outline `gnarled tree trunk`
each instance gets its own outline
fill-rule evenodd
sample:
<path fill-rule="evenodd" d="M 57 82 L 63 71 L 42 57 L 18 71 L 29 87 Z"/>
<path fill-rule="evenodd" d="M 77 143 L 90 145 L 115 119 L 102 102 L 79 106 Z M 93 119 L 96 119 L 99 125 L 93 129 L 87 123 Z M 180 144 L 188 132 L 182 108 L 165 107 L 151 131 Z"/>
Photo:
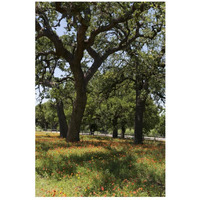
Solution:
<path fill-rule="evenodd" d="M 66 138 L 68 129 L 68 127 L 65 114 L 64 113 L 63 103 L 62 100 L 56 100 L 56 103 L 57 113 L 59 121 L 60 133 L 60 137 L 65 138 Z"/>
<path fill-rule="evenodd" d="M 78 70 L 74 72 L 75 83 L 76 97 L 73 107 L 73 109 L 69 125 L 67 136 L 66 140 L 68 141 L 66 142 L 75 142 L 80 141 L 79 135 L 81 123 L 83 116 L 87 100 L 86 91 L 86 82 L 85 82 L 83 74 L 81 70 Z"/>

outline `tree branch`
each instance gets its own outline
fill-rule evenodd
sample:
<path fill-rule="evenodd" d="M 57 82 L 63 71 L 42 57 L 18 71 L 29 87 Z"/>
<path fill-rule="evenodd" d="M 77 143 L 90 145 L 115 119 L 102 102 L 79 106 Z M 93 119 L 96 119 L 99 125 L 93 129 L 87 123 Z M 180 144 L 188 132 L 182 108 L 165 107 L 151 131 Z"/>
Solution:
<path fill-rule="evenodd" d="M 94 43 L 96 36 L 101 33 L 112 29 L 113 28 L 118 24 L 123 22 L 127 21 L 127 20 L 132 18 L 131 13 L 132 15 L 132 11 L 130 12 L 131 11 L 127 12 L 125 16 L 123 17 L 121 17 L 117 19 L 113 19 L 111 23 L 110 24 L 106 26 L 102 26 L 91 32 L 90 37 L 87 41 L 84 42 L 89 46 L 92 46 Z"/>
<path fill-rule="evenodd" d="M 101 57 L 93 48 L 89 46 L 88 48 L 87 46 L 87 50 L 89 54 L 94 60 L 93 64 L 92 65 L 85 74 L 84 77 L 87 85 L 88 82 L 92 77 L 101 65 L 103 62 L 102 58 Z"/>
<path fill-rule="evenodd" d="M 41 56 L 47 56 L 51 54 L 54 55 L 56 55 L 56 52 L 52 51 L 47 51 L 49 52 L 40 52 L 36 54 L 36 59 L 37 59 Z M 57 59 L 56 57 L 55 60 Z"/>
<path fill-rule="evenodd" d="M 68 81 L 69 80 L 74 81 L 74 78 L 70 76 L 67 76 L 63 78 L 54 78 L 55 80 L 55 82 L 59 83 L 63 83 L 64 81 Z"/>
<path fill-rule="evenodd" d="M 64 46 L 61 40 L 55 32 L 54 32 L 49 24 L 48 18 L 46 17 L 45 13 L 41 11 L 37 6 L 36 8 L 36 12 L 44 21 L 44 27 L 43 29 L 37 20 L 36 21 L 36 31 L 38 32 L 38 36 L 35 38 L 38 39 L 43 36 L 45 36 L 50 39 L 53 43 L 56 49 L 56 54 L 58 57 L 62 57 L 66 59 L 69 63 L 72 63 L 73 57 L 73 56 Z"/>
<path fill-rule="evenodd" d="M 140 26 L 137 26 L 136 29 L 136 33 L 128 42 L 128 38 L 129 34 L 126 35 L 126 36 L 120 43 L 117 47 L 110 49 L 109 49 L 105 52 L 103 56 L 100 56 L 91 46 L 87 47 L 87 50 L 88 52 L 94 60 L 94 62 L 93 64 L 87 72 L 85 76 L 86 81 L 87 83 L 98 69 L 103 62 L 103 61 L 107 59 L 108 56 L 120 50 L 122 50 L 124 49 L 132 42 L 138 37 L 139 37 L 139 30 Z"/>
<path fill-rule="evenodd" d="M 124 16 L 120 17 L 116 19 L 114 19 L 110 22 L 111 23 L 105 26 L 101 26 L 95 30 L 91 32 L 90 37 L 87 41 L 84 42 L 89 46 L 92 46 L 94 44 L 95 38 L 97 35 L 103 32 L 110 30 L 115 27 L 116 27 L 116 25 L 120 23 L 125 22 L 133 18 L 134 11 L 135 13 L 137 9 L 138 10 L 135 6 L 135 3 L 134 3 L 131 9 L 132 10 L 127 11 Z M 139 8 L 140 12 L 143 12 L 145 8 L 145 4 L 143 3 L 142 3 Z M 137 13 L 136 15 L 138 15 Z"/>

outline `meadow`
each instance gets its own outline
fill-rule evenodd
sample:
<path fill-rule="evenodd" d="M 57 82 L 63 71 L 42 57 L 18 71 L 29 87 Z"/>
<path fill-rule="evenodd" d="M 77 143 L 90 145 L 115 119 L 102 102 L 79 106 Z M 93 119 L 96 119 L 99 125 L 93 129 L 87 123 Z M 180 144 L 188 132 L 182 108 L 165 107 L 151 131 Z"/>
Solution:
<path fill-rule="evenodd" d="M 76 143 L 66 143 L 65 139 L 59 138 L 58 133 L 42 133 L 36 132 L 36 150 L 35 154 L 36 158 L 35 180 L 36 182 L 35 195 L 38 197 L 157 197 L 161 197 L 165 196 L 165 143 L 156 141 L 144 141 L 144 145 L 135 145 L 131 139 L 125 139 L 95 136 L 86 135 L 81 137 L 81 141 Z"/>

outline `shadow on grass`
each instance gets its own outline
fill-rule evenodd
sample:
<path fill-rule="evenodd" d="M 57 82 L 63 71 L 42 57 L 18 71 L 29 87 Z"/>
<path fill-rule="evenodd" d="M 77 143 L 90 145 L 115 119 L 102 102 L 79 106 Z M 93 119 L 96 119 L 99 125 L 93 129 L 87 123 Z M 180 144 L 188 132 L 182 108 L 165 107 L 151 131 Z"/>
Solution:
<path fill-rule="evenodd" d="M 95 136 L 90 136 L 94 138 L 94 139 L 101 140 L 99 141 L 104 140 L 108 140 L 109 141 L 113 140 L 113 138 L 105 135 L 106 136 L 101 136 L 93 135 Z"/>
<path fill-rule="evenodd" d="M 48 176 L 50 179 L 52 176 L 59 181 L 65 176 L 74 176 L 78 171 L 78 167 L 83 167 L 91 170 L 90 174 L 91 172 L 97 172 L 103 175 L 99 178 L 93 176 L 93 187 L 84 192 L 84 196 L 89 196 L 89 193 L 95 191 L 96 193 L 101 192 L 100 189 L 102 185 L 105 190 L 112 191 L 114 186 L 111 184 L 113 183 L 117 184 L 123 188 L 123 181 L 126 180 L 132 181 L 137 180 L 138 187 L 144 185 L 141 180 L 147 179 L 151 180 L 147 185 L 153 184 L 158 186 L 153 188 L 152 188 L 154 196 L 161 196 L 164 190 L 164 177 L 158 177 L 153 170 L 148 171 L 146 165 L 140 165 L 136 164 L 137 156 L 131 155 L 127 153 L 127 149 L 119 150 L 113 149 L 109 147 L 104 147 L 109 152 L 87 152 L 81 155 L 73 154 L 66 156 L 61 154 L 58 158 L 52 156 L 48 156 L 44 159 L 39 167 L 36 167 L 36 172 L 43 177 Z M 86 146 L 90 144 L 94 144 L 94 142 L 86 141 L 83 143 L 77 143 L 77 145 L 82 146 Z M 101 142 L 97 142 L 96 146 L 102 144 Z M 51 146 L 47 148 L 53 148 Z M 91 158 L 93 160 L 91 163 Z M 160 188 L 159 183 L 161 186 Z"/>
<path fill-rule="evenodd" d="M 144 153 L 145 148 L 147 148 L 147 153 L 143 156 L 149 156 L 154 160 L 163 159 L 165 149 L 161 143 L 156 143 L 156 151 L 148 149 L 152 146 L 152 142 L 147 142 L 143 145 L 135 145 L 131 139 L 126 139 L 126 141 L 115 139 L 109 137 L 93 136 L 86 136 L 83 141 L 75 143 L 66 143 L 65 139 L 62 139 L 57 136 L 50 137 L 46 136 L 37 136 L 38 139 L 42 139 L 36 141 L 37 151 L 38 152 L 43 154 L 43 158 L 37 160 L 36 172 L 42 177 L 55 178 L 59 181 L 64 177 L 74 176 L 78 171 L 80 166 L 90 170 L 90 174 L 97 172 L 102 175 L 100 178 L 93 176 L 93 183 L 91 188 L 84 192 L 84 196 L 89 196 L 89 193 L 95 191 L 96 193 L 100 192 L 101 185 L 105 190 L 112 191 L 114 186 L 113 187 L 112 183 L 118 184 L 122 189 L 124 185 L 122 184 L 124 180 L 137 180 L 138 187 L 144 185 L 143 180 L 148 179 L 146 186 L 155 185 L 155 187 L 151 189 L 152 195 L 149 196 L 160 196 L 164 193 L 165 187 L 164 181 L 165 179 L 164 174 L 158 175 L 153 169 L 151 170 L 147 169 L 147 164 L 137 164 L 138 154 L 141 158 Z M 103 147 L 107 152 L 89 152 L 79 155 L 74 153 L 67 155 L 61 154 L 56 157 L 54 156 L 47 155 L 48 150 L 52 150 L 58 148 L 68 149 L 70 147 L 90 147 Z M 133 152 L 137 154 L 129 154 L 128 149 L 128 145 L 134 148 L 137 147 Z M 118 144 L 124 146 L 120 149 L 113 148 L 112 144 Z M 94 139 L 99 141 L 92 140 Z"/>
<path fill-rule="evenodd" d="M 40 152 L 44 152 L 42 151 L 47 152 L 49 150 L 51 150 L 57 148 L 67 148 L 73 145 L 70 143 L 66 143 L 65 139 L 63 139 L 59 138 L 58 140 L 50 141 L 47 140 L 43 141 L 36 141 L 37 151 Z"/>
<path fill-rule="evenodd" d="M 84 154 L 80 156 L 76 154 L 73 154 L 68 157 L 63 155 L 60 155 L 57 159 L 54 157 L 49 156 L 42 160 L 42 162 L 41 166 L 37 167 L 36 168 L 36 172 L 40 175 L 44 177 L 47 173 L 50 177 L 53 173 L 60 173 L 57 177 L 58 179 L 64 176 L 65 175 L 71 175 L 71 173 L 75 174 L 77 172 L 77 168 L 78 166 L 82 166 L 91 170 L 92 171 L 96 171 L 100 172 L 101 171 L 105 172 L 104 174 L 103 181 L 105 185 L 112 176 L 113 181 L 118 180 L 119 180 L 119 182 L 132 176 L 129 172 L 130 168 L 129 169 L 128 165 L 130 161 L 135 161 L 135 158 L 129 156 L 122 160 L 115 156 L 119 156 L 117 154 L 122 154 L 126 153 L 124 151 L 120 151 L 116 152 L 115 150 L 110 150 L 110 152 L 106 153 L 99 152 L 85 153 Z M 90 158 L 93 158 L 93 162 L 88 162 L 92 159 Z M 115 159 L 112 158 L 115 157 Z M 137 172 L 136 170 L 135 173 Z"/>
<path fill-rule="evenodd" d="M 44 137 L 46 138 L 42 137 L 46 140 L 44 141 L 39 141 L 41 140 L 36 141 L 37 149 L 38 152 L 44 152 L 42 151 L 48 152 L 46 151 L 51 150 L 57 148 L 66 148 L 74 146 L 77 147 L 86 147 L 90 145 L 95 146 L 103 146 L 110 145 L 102 141 L 108 140 L 106 141 L 110 141 L 113 139 L 111 138 L 102 138 L 98 136 L 93 137 L 95 138 L 90 138 L 89 140 L 85 140 L 73 143 L 67 143 L 65 140 L 65 139 L 57 137 L 60 138 L 56 141 L 57 140 L 52 141 L 48 141 L 47 136 Z M 99 142 L 91 140 L 93 139 L 97 139 L 98 141 Z M 37 138 L 39 138 L 38 135 Z M 113 142 L 114 144 L 114 141 Z"/>

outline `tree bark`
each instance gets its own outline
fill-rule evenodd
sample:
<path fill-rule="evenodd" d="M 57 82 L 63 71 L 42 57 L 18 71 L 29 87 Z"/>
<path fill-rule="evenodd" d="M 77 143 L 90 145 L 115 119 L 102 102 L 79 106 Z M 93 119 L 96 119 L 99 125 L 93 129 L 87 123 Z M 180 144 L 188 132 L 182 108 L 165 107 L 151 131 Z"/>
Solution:
<path fill-rule="evenodd" d="M 97 128 L 96 124 L 90 124 L 89 129 L 90 127 L 90 135 L 94 135 L 94 133 L 97 129 Z"/>
<path fill-rule="evenodd" d="M 86 89 L 84 92 L 84 90 L 80 92 L 77 92 L 77 96 L 73 106 L 73 109 L 70 122 L 67 136 L 66 140 L 69 142 L 75 142 L 80 141 L 79 135 L 81 123 L 85 108 L 86 104 Z"/>
<path fill-rule="evenodd" d="M 118 131 L 116 127 L 113 129 L 113 138 L 117 138 L 118 136 Z"/>
<path fill-rule="evenodd" d="M 75 142 L 80 141 L 79 135 L 81 123 L 83 116 L 87 100 L 86 91 L 86 85 L 83 74 L 80 68 L 76 68 L 77 71 L 74 71 L 75 85 L 76 94 L 76 98 L 74 102 L 73 109 L 70 122 L 66 140 L 68 141 L 66 142 Z"/>
<path fill-rule="evenodd" d="M 135 138 L 134 143 L 137 144 L 142 144 L 143 142 L 143 115 L 145 108 L 145 101 L 140 95 L 140 93 L 141 91 L 136 90 L 136 101 L 135 118 Z"/>
<path fill-rule="evenodd" d="M 55 100 L 57 101 L 56 104 L 57 113 L 59 121 L 60 133 L 60 137 L 62 138 L 66 138 L 68 129 L 68 127 L 65 114 L 64 113 L 63 102 L 60 100 Z"/>
<path fill-rule="evenodd" d="M 122 131 L 121 138 L 124 138 L 125 134 L 125 130 L 126 130 L 124 125 L 122 125 L 121 130 Z"/>
<path fill-rule="evenodd" d="M 116 116 L 113 120 L 113 138 L 117 138 L 118 136 L 118 131 L 117 124 L 117 120 Z"/>

